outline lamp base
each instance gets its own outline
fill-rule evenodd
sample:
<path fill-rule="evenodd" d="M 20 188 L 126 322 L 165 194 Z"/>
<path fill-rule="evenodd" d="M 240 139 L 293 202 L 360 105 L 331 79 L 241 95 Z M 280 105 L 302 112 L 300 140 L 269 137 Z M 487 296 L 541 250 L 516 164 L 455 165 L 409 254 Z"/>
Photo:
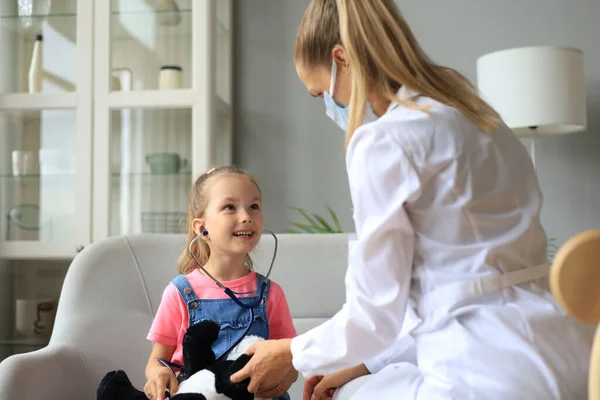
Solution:
<path fill-rule="evenodd" d="M 532 126 L 528 128 L 530 129 L 532 134 L 530 140 L 530 155 L 535 170 L 537 170 L 536 166 L 536 162 L 535 147 L 537 135 L 536 132 L 537 126 Z"/>

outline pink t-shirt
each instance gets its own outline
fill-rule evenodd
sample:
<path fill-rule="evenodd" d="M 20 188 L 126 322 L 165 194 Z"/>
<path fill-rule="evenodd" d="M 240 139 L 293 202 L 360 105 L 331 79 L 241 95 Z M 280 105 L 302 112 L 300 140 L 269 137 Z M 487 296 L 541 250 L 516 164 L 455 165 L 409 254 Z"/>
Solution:
<path fill-rule="evenodd" d="M 153 342 L 177 347 L 170 362 L 183 364 L 182 345 L 184 336 L 189 326 L 188 311 L 186 305 L 174 284 L 170 283 L 163 292 L 162 299 L 149 333 L 147 339 Z M 271 280 L 267 301 L 267 316 L 269 325 L 270 339 L 295 338 L 296 333 L 285 295 L 281 287 Z M 228 298 L 224 291 L 209 278 L 204 275 L 197 269 L 185 276 L 199 299 L 215 299 Z M 253 296 L 256 289 L 257 278 L 255 272 L 251 272 L 246 275 L 235 280 L 221 282 L 235 292 L 253 292 L 247 295 Z"/>

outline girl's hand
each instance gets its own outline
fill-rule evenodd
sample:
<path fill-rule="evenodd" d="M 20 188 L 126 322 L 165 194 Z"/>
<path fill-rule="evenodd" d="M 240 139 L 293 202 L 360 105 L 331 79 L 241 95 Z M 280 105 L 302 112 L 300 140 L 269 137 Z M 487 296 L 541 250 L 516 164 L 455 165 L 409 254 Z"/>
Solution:
<path fill-rule="evenodd" d="M 320 382 L 324 379 L 324 376 L 314 376 L 305 380 L 303 395 L 303 400 L 312 400 L 315 389 Z M 333 392 L 329 393 L 328 391 L 328 395 L 332 396 Z"/>
<path fill-rule="evenodd" d="M 167 400 L 166 390 L 169 389 L 169 396 L 174 396 L 178 389 L 178 383 L 174 374 L 167 368 L 163 368 L 159 372 L 150 379 L 149 379 L 144 388 L 144 392 L 148 399 L 157 400 Z"/>
<path fill-rule="evenodd" d="M 359 377 L 370 373 L 363 363 L 360 365 L 342 370 L 335 373 L 324 376 L 317 376 L 309 378 L 305 382 L 303 400 L 328 400 L 332 398 L 336 390 L 348 382 Z"/>

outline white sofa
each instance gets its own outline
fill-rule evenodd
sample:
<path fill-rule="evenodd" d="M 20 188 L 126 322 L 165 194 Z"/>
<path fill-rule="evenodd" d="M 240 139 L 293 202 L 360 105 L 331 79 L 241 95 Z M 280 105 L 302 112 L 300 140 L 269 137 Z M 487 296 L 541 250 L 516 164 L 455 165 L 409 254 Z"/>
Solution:
<path fill-rule="evenodd" d="M 135 235 L 111 238 L 89 246 L 75 258 L 67 274 L 60 299 L 53 333 L 48 347 L 34 352 L 12 356 L 0 363 L 0 399 L 12 400 L 17 399 L 37 400 L 58 399 L 95 399 L 97 384 L 109 370 L 124 369 L 138 389 L 145 384 L 144 369 L 152 346 L 145 338 L 161 298 L 162 290 L 176 274 L 176 259 L 185 246 L 185 237 L 181 235 Z M 297 331 L 301 333 L 321 323 L 340 309 L 345 299 L 344 278 L 347 262 L 348 235 L 343 234 L 280 234 L 278 254 L 271 277 L 282 286 L 287 296 Z M 257 272 L 266 273 L 273 249 L 273 238 L 264 234 L 254 257 Z M 293 400 L 302 399 L 303 380 L 301 376 L 289 392 Z M 338 392 L 337 399 L 347 399 L 359 381 Z"/>

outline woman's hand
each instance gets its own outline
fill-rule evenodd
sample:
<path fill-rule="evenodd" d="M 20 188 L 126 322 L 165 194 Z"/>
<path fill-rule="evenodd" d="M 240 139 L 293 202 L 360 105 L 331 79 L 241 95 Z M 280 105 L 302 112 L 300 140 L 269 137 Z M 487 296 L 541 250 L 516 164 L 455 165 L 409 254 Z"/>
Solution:
<path fill-rule="evenodd" d="M 148 399 L 157 400 L 166 400 L 167 396 L 165 395 L 166 389 L 169 389 L 169 395 L 172 396 L 178 391 L 178 383 L 174 374 L 167 368 L 164 367 L 148 380 L 144 388 L 144 392 Z"/>
<path fill-rule="evenodd" d="M 364 364 L 360 364 L 360 365 L 342 370 L 335 373 L 324 376 L 317 376 L 309 378 L 305 382 L 304 389 L 303 400 L 327 400 L 331 399 L 338 388 L 350 381 L 359 377 L 370 373 Z"/>
<path fill-rule="evenodd" d="M 298 378 L 298 373 L 293 367 L 280 383 L 273 388 L 266 390 L 257 392 L 255 397 L 263 399 L 270 399 L 275 398 L 282 395 L 282 393 L 287 392 L 292 385 Z"/>
<path fill-rule="evenodd" d="M 230 378 L 232 382 L 236 383 L 250 377 L 250 382 L 247 390 L 252 393 L 276 393 L 275 397 L 281 394 L 289 388 L 288 384 L 295 371 L 292 364 L 291 339 L 281 339 L 279 340 L 267 340 L 258 342 L 252 345 L 246 353 L 253 356 L 243 369 L 234 374 Z"/>

